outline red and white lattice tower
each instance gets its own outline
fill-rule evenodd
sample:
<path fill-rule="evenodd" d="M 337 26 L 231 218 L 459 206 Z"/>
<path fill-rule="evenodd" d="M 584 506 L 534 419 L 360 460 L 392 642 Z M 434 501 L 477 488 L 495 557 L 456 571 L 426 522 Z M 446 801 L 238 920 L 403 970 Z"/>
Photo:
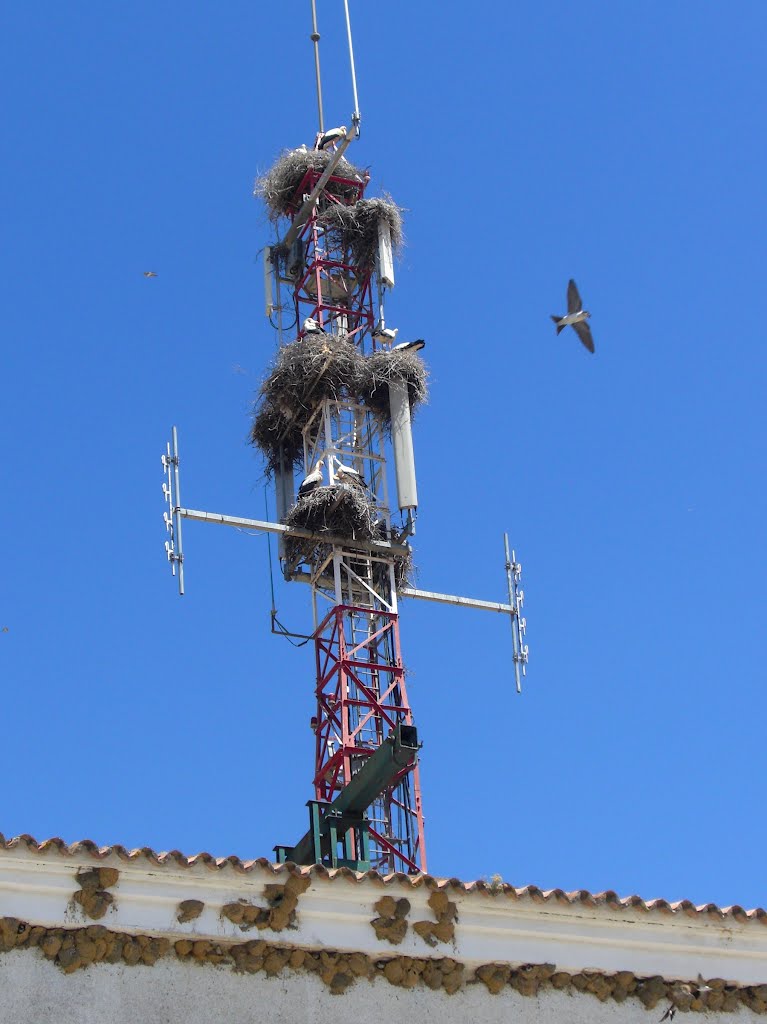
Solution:
<path fill-rule="evenodd" d="M 315 763 L 313 783 L 316 800 L 332 802 L 398 725 L 413 725 L 401 652 L 397 595 L 398 575 L 395 556 L 356 547 L 351 537 L 348 543 L 306 545 L 291 559 L 282 559 L 285 577 L 309 582 L 312 592 L 316 670 Z M 393 274 L 387 265 L 381 268 L 388 249 L 367 264 L 353 262 L 352 251 L 340 249 L 339 234 L 323 227 L 323 214 L 334 204 L 352 205 L 363 198 L 369 175 L 359 175 L 342 160 L 307 212 L 306 200 L 316 188 L 325 166 L 308 167 L 286 209 L 287 243 L 271 249 L 267 256 L 278 294 L 271 310 L 283 345 L 298 342 L 306 335 L 305 321 L 310 317 L 332 338 L 347 339 L 365 353 L 392 346 L 391 339 L 381 332 L 383 312 L 382 295 Z M 303 469 L 305 477 L 322 460 L 327 485 L 339 485 L 338 467 L 349 467 L 362 477 L 378 518 L 379 536 L 392 538 L 392 504 L 389 497 L 384 424 L 372 410 L 346 394 L 313 403 L 303 433 Z M 405 768 L 368 809 L 371 866 L 380 871 L 418 872 L 426 869 L 423 819 L 418 763 Z M 284 467 L 275 473 L 280 517 L 293 501 L 293 473 Z"/>

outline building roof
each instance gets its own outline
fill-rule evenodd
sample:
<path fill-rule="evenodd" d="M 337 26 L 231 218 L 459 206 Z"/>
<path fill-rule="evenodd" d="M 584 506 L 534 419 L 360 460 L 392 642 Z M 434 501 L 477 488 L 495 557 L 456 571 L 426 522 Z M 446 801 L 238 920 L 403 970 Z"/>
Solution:
<path fill-rule="evenodd" d="M 688 900 L 670 901 L 660 898 L 647 900 L 637 895 L 619 896 L 613 889 L 595 893 L 586 890 L 566 891 L 558 888 L 545 890 L 533 885 L 517 887 L 505 882 L 488 882 L 484 880 L 465 882 L 455 878 L 438 878 L 427 874 L 413 875 L 398 873 L 383 875 L 375 871 L 357 872 L 347 868 L 328 869 L 321 865 L 303 866 L 275 863 L 265 858 L 243 860 L 236 856 L 218 857 L 202 852 L 189 856 L 177 850 L 160 852 L 148 847 L 129 849 L 121 845 L 100 846 L 88 839 L 69 844 L 57 836 L 40 842 L 27 834 L 7 839 L 0 832 L 0 848 L 7 851 L 24 849 L 32 853 L 46 854 L 53 851 L 67 858 L 91 858 L 95 861 L 116 859 L 129 864 L 190 869 L 201 867 L 213 871 L 229 870 L 243 874 L 266 870 L 277 876 L 288 873 L 330 881 L 341 879 L 356 883 L 366 880 L 388 887 L 443 889 L 469 894 L 478 893 L 540 904 L 554 904 L 621 911 L 658 912 L 669 915 L 702 916 L 720 920 L 731 919 L 740 923 L 754 922 L 767 925 L 767 910 L 759 907 L 746 909 L 739 905 L 720 906 L 714 903 L 696 904 Z"/>
<path fill-rule="evenodd" d="M 617 896 L 614 892 L 563 891 L 437 878 L 274 863 L 268 860 L 167 852 L 51 839 L 41 842 L 24 835 L 0 842 L 0 951 L 39 951 L 68 973 L 101 961 L 148 965 L 165 958 L 228 966 L 236 971 L 277 973 L 298 968 L 319 973 L 332 992 L 342 992 L 358 976 L 410 987 L 442 988 L 449 994 L 479 982 L 495 993 L 511 988 L 525 997 L 551 990 L 589 994 L 600 1000 L 638 999 L 649 1009 L 668 999 L 678 1008 L 703 1012 L 743 1008 L 767 1014 L 767 913 L 763 910 Z"/>

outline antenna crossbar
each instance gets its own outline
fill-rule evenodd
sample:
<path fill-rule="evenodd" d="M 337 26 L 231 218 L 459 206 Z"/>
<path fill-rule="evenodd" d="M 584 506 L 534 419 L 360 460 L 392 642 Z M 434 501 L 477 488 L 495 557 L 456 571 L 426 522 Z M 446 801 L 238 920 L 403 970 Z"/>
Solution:
<path fill-rule="evenodd" d="M 412 598 L 470 608 L 512 615 L 517 614 L 512 604 L 493 602 L 454 595 L 426 591 L 413 588 L 404 588 L 399 591 L 400 597 Z"/>
<path fill-rule="evenodd" d="M 406 555 L 409 550 L 406 546 L 381 540 L 367 540 L 346 538 L 324 533 L 318 533 L 299 527 L 293 527 L 282 524 L 184 508 L 180 508 L 178 512 L 181 517 L 198 522 L 205 522 L 231 526 L 242 529 L 247 529 L 308 539 L 330 546 L 339 546 L 389 554 Z"/>

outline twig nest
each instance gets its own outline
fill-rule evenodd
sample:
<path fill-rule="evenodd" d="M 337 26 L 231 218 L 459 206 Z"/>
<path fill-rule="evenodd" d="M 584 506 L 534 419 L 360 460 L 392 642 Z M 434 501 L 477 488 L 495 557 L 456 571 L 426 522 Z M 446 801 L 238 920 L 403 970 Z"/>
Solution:
<path fill-rule="evenodd" d="M 374 534 L 375 511 L 362 488 L 352 485 L 335 484 L 331 486 L 320 486 L 298 500 L 289 510 L 284 520 L 286 525 L 310 530 L 316 533 L 326 533 L 354 539 L 370 540 Z"/>
<path fill-rule="evenodd" d="M 406 553 L 402 555 L 397 554 L 393 556 L 395 589 L 399 592 L 403 589 L 413 585 L 416 572 L 413 557 L 412 548 L 407 546 Z M 373 570 L 377 585 L 384 586 L 388 580 L 388 566 L 382 562 L 375 562 Z"/>
<path fill-rule="evenodd" d="M 320 401 L 326 398 L 337 398 L 356 389 L 364 359 L 356 347 L 346 340 L 328 334 L 303 339 L 280 348 L 269 374 L 260 389 L 259 399 L 250 434 L 250 442 L 261 450 L 266 459 L 268 473 L 273 473 L 283 459 L 284 465 L 292 467 L 301 464 L 303 457 L 303 429 Z"/>
<path fill-rule="evenodd" d="M 301 425 L 284 414 L 271 403 L 262 403 L 255 414 L 249 435 L 250 442 L 262 452 L 265 458 L 267 475 L 271 477 L 281 464 L 287 469 L 297 467 L 303 463 L 303 437 Z"/>
<path fill-rule="evenodd" d="M 411 413 L 428 398 L 427 369 L 421 358 L 413 351 L 391 351 L 377 351 L 363 359 L 357 385 L 357 396 L 390 427 L 391 420 L 389 401 L 389 384 L 394 381 L 407 385 L 410 403 Z"/>
<path fill-rule="evenodd" d="M 280 348 L 269 374 L 260 389 L 261 395 L 287 415 L 303 415 L 305 419 L 322 399 L 340 397 L 344 392 L 353 391 L 361 372 L 362 355 L 350 341 L 327 334 L 307 337 Z"/>
<path fill-rule="evenodd" d="M 295 197 L 296 190 L 309 169 L 324 170 L 332 155 L 329 151 L 301 150 L 286 150 L 272 167 L 256 179 L 253 193 L 265 202 L 273 219 L 296 211 L 302 197 Z M 329 181 L 324 192 L 346 202 L 353 202 L 359 196 L 359 187 L 363 182 L 363 171 L 342 157 L 335 169 L 333 176 L 347 181 Z"/>
<path fill-rule="evenodd" d="M 336 484 L 331 486 L 321 486 L 302 497 L 289 510 L 284 519 L 286 525 L 310 530 L 314 533 L 340 536 L 345 538 L 367 540 L 373 537 L 375 530 L 375 511 L 365 492 L 355 485 Z M 288 562 L 307 559 L 317 546 L 317 542 L 303 538 L 285 536 L 285 556 Z"/>
<path fill-rule="evenodd" d="M 384 222 L 389 225 L 392 247 L 395 252 L 401 248 L 403 240 L 402 221 L 402 210 L 389 196 L 381 198 L 361 199 L 351 205 L 332 204 L 320 215 L 319 221 L 338 247 L 350 253 L 352 264 L 368 269 L 373 266 L 377 253 L 379 223 Z"/>

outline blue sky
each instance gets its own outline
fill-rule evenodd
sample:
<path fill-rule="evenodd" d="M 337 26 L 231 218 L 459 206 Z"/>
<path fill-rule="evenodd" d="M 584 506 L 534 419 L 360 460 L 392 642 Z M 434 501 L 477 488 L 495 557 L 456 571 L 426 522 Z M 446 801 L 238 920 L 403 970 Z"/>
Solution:
<path fill-rule="evenodd" d="M 498 616 L 404 602 L 401 629 L 410 696 L 423 742 L 422 774 L 430 871 L 468 879 L 500 873 L 509 882 L 764 906 L 765 786 L 764 297 L 766 143 L 763 55 L 767 10 L 760 2 L 535 3 L 369 4 L 351 2 L 364 133 L 349 156 L 372 171 L 371 196 L 387 190 L 406 209 L 406 245 L 386 318 L 408 337 L 425 337 L 433 389 L 414 431 L 421 503 L 416 548 L 420 587 L 503 601 L 502 532 L 507 529 L 523 563 L 531 662 L 524 695 L 514 694 L 508 623 Z M 193 523 L 184 531 L 188 594 L 179 600 L 164 559 L 160 455 L 173 422 L 180 428 L 184 504 L 259 519 L 264 513 L 263 466 L 245 442 L 252 398 L 273 350 L 257 254 L 271 234 L 251 184 L 283 148 L 311 141 L 316 127 L 308 2 L 177 5 L 139 0 L 127 8 L 109 3 L 19 5 L 6 17 L 3 60 L 7 103 L 2 196 L 4 222 L 0 610 L 5 764 L 1 831 L 255 857 L 303 832 L 312 771 L 312 655 L 270 635 L 266 539 Z M 327 123 L 348 123 L 351 98 L 340 1 L 318 0 Z M 550 324 L 573 275 L 593 316 L 596 356 Z M 279 617 L 300 632 L 310 624 L 307 590 L 278 583 Z"/>

